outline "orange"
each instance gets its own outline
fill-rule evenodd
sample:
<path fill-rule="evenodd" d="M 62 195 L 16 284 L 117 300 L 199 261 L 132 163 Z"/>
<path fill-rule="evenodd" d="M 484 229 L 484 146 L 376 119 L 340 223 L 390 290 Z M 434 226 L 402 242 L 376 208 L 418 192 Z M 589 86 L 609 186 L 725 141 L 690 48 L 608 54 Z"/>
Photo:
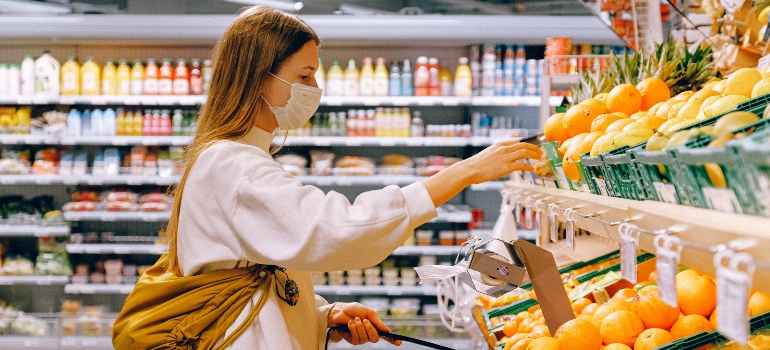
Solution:
<path fill-rule="evenodd" d="M 548 326 L 544 325 L 537 325 L 532 329 L 531 333 L 540 334 L 544 336 L 549 337 L 551 336 Z"/>
<path fill-rule="evenodd" d="M 613 344 L 608 345 L 601 348 L 601 350 L 632 350 L 630 347 L 624 344 L 617 343 L 613 343 Z"/>
<path fill-rule="evenodd" d="M 573 302 L 572 304 L 572 308 L 575 313 L 580 314 L 581 314 L 585 307 L 591 304 L 592 304 L 591 300 L 587 298 L 584 297 Z"/>
<path fill-rule="evenodd" d="M 600 329 L 600 333 L 604 344 L 621 343 L 632 347 L 636 339 L 644 330 L 644 325 L 637 315 L 630 311 L 624 310 L 620 310 L 609 314 L 602 322 Z"/>
<path fill-rule="evenodd" d="M 599 330 L 590 323 L 581 319 L 575 319 L 567 322 L 560 326 L 556 333 L 556 339 L 559 341 L 559 350 L 599 350 L 602 344 L 602 339 Z"/>
<path fill-rule="evenodd" d="M 651 294 L 657 295 L 658 289 L 657 285 L 648 285 L 638 290 L 638 294 L 640 297 L 644 295 Z"/>
<path fill-rule="evenodd" d="M 649 115 L 638 119 L 637 121 L 642 122 L 646 124 L 651 127 L 654 131 L 657 131 L 660 127 L 667 119 L 662 118 L 654 115 Z"/>
<path fill-rule="evenodd" d="M 527 346 L 527 350 L 559 350 L 559 344 L 557 340 L 553 338 L 549 337 L 542 337 L 534 340 Z"/>
<path fill-rule="evenodd" d="M 533 341 L 534 341 L 534 338 L 531 338 L 527 337 L 518 341 L 510 348 L 508 349 L 513 350 L 527 350 L 528 345 Z M 506 347 L 507 349 L 507 345 L 506 343 Z"/>
<path fill-rule="evenodd" d="M 516 315 L 517 322 L 519 320 L 527 319 L 525 318 L 531 318 L 531 316 L 527 311 L 523 311 L 517 314 Z"/>
<path fill-rule="evenodd" d="M 588 305 L 582 310 L 581 315 L 593 316 L 594 312 L 595 313 L 599 306 L 599 304 L 595 303 L 593 303 Z"/>
<path fill-rule="evenodd" d="M 623 310 L 627 311 L 631 311 L 631 307 L 630 303 L 622 300 L 613 299 L 598 307 L 594 314 L 592 318 L 592 323 L 595 327 L 600 328 L 603 321 L 608 315 L 614 312 Z"/>
<path fill-rule="evenodd" d="M 603 114 L 608 113 L 608 110 L 606 104 L 598 99 L 594 98 L 589 98 L 579 103 L 581 104 L 589 106 L 594 109 L 596 109 L 599 113 L 597 114 Z"/>
<path fill-rule="evenodd" d="M 717 327 L 717 315 L 718 313 L 716 308 L 713 313 L 711 315 L 709 319 L 709 321 L 714 329 L 718 328 Z"/>
<path fill-rule="evenodd" d="M 639 335 L 634 343 L 634 350 L 652 350 L 658 347 L 669 343 L 675 340 L 673 336 L 667 331 L 663 329 L 655 328 L 651 328 L 646 330 Z"/>
<path fill-rule="evenodd" d="M 606 101 L 609 94 L 607 93 L 600 93 L 592 98 L 606 104 L 608 102 Z"/>
<path fill-rule="evenodd" d="M 616 299 L 625 300 L 629 298 L 634 297 L 637 293 L 636 291 L 630 288 L 625 288 L 616 292 L 612 299 Z"/>
<path fill-rule="evenodd" d="M 560 144 L 558 149 L 559 155 L 563 157 L 567 149 L 571 146 L 574 141 L 573 138 L 569 138 L 562 143 Z"/>
<path fill-rule="evenodd" d="M 716 306 L 716 285 L 710 280 L 702 276 L 696 276 L 688 279 L 682 279 L 676 283 L 677 294 L 677 298 L 681 311 L 685 315 L 691 315 L 696 314 L 706 317 L 710 315 Z"/>
<path fill-rule="evenodd" d="M 679 307 L 672 307 L 659 299 L 657 294 L 647 294 L 640 297 L 638 304 L 637 314 L 647 328 L 657 328 L 668 329 L 678 320 L 680 313 Z"/>
<path fill-rule="evenodd" d="M 652 77 L 654 78 L 648 78 L 643 80 L 636 86 L 641 95 L 641 110 L 646 110 L 648 109 L 657 103 L 666 101 L 670 99 L 671 95 L 669 87 L 662 79 Z"/>
<path fill-rule="evenodd" d="M 561 143 L 569 138 L 569 136 L 564 128 L 563 120 L 565 113 L 556 113 L 547 119 L 544 126 L 544 134 L 546 138 L 549 142 L 557 141 Z"/>
<path fill-rule="evenodd" d="M 710 331 L 714 329 L 711 323 L 704 317 L 700 315 L 686 315 L 675 323 L 671 328 L 670 333 L 676 339 L 680 339 L 696 333 Z"/>
<path fill-rule="evenodd" d="M 630 84 L 622 84 L 613 88 L 608 95 L 606 103 L 609 111 L 612 112 L 621 112 L 629 115 L 638 112 L 642 105 L 642 97 L 639 90 L 634 86 Z"/>
<path fill-rule="evenodd" d="M 591 132 L 598 131 L 606 131 L 607 127 L 616 121 L 624 118 L 616 114 L 604 114 L 597 116 L 593 121 L 591 127 Z"/>
<path fill-rule="evenodd" d="M 606 107 L 603 109 L 598 105 L 602 103 L 595 100 L 597 102 L 593 104 L 585 104 L 585 102 L 571 107 L 566 113 L 563 119 L 563 126 L 567 133 L 571 137 L 582 133 L 586 133 L 591 131 L 591 124 L 596 117 L 602 114 L 606 113 Z"/>
<path fill-rule="evenodd" d="M 591 151 L 591 144 L 582 142 L 575 145 L 573 141 L 573 144 L 565 153 L 562 164 L 562 167 L 567 178 L 573 181 L 580 181 L 580 176 L 579 172 L 577 168 L 576 162 L 580 160 L 582 155 Z"/>
<path fill-rule="evenodd" d="M 503 328 L 503 333 L 504 333 L 506 337 L 510 337 L 516 334 L 518 329 L 518 325 L 517 321 L 511 320 L 510 321 L 506 321 Z"/>
<path fill-rule="evenodd" d="M 543 313 L 541 309 L 538 309 L 531 313 L 532 317 L 532 318 L 537 319 L 542 319 L 543 317 Z"/>
<path fill-rule="evenodd" d="M 533 319 L 529 318 L 527 318 L 518 323 L 517 332 L 518 333 L 525 333 L 526 330 L 529 325 L 529 324 L 533 322 Z"/>
<path fill-rule="evenodd" d="M 688 269 L 677 273 L 676 278 L 677 283 L 682 280 L 697 276 L 701 276 L 701 274 L 700 274 L 694 270 L 690 269 Z"/>
<path fill-rule="evenodd" d="M 583 145 L 583 147 L 587 147 L 590 150 L 593 145 L 596 141 L 596 140 L 605 134 L 603 131 L 596 131 L 589 133 L 581 142 Z"/>
<path fill-rule="evenodd" d="M 577 319 L 591 323 L 592 319 L 592 315 L 587 315 L 581 314 L 574 319 L 578 320 Z"/>
<path fill-rule="evenodd" d="M 515 344 L 521 340 L 526 338 L 528 334 L 519 333 L 510 338 L 505 341 L 505 345 L 504 350 L 508 350 L 512 349 Z M 525 348 L 526 350 L 526 345 Z"/>
<path fill-rule="evenodd" d="M 770 296 L 764 293 L 760 292 L 754 292 L 749 299 L 748 305 L 750 312 L 750 316 L 755 316 L 763 313 L 770 310 Z"/>

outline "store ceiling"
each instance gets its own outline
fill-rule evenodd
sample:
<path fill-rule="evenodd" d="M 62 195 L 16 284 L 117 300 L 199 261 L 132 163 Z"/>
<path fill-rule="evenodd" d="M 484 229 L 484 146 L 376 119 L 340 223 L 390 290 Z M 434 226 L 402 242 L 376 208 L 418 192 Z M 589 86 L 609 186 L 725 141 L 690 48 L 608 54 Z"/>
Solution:
<path fill-rule="evenodd" d="M 301 0 L 302 8 L 297 12 L 302 15 L 320 15 L 341 14 L 345 15 L 402 14 L 486 15 L 594 15 L 583 5 L 582 0 Z M 128 14 L 232 14 L 249 3 L 258 4 L 261 0 L 176 0 L 172 1 L 142 0 L 0 0 L 0 13 L 28 12 L 39 13 L 95 13 Z M 298 0 L 268 0 L 266 2 L 294 4 Z"/>

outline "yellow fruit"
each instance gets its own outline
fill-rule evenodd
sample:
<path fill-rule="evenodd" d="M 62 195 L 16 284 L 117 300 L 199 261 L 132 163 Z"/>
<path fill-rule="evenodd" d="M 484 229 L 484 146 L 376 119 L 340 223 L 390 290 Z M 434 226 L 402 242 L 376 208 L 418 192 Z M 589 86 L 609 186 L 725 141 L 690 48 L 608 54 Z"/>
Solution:
<path fill-rule="evenodd" d="M 529 318 L 525 318 L 520 322 L 518 323 L 517 332 L 518 333 L 525 333 L 525 331 L 529 325 L 529 324 L 533 322 L 533 319 Z"/>
<path fill-rule="evenodd" d="M 527 350 L 528 345 L 535 339 L 531 338 L 527 337 L 527 338 L 522 339 L 515 343 L 510 349 L 511 350 Z"/>
<path fill-rule="evenodd" d="M 503 328 L 503 332 L 505 336 L 510 337 L 516 334 L 518 330 L 518 326 L 517 321 L 506 321 Z"/>
<path fill-rule="evenodd" d="M 668 119 L 668 115 L 673 106 L 683 102 L 671 99 L 663 103 L 656 111 L 654 115 L 660 118 L 664 119 Z M 648 114 L 651 115 L 653 114 Z"/>
<path fill-rule="evenodd" d="M 713 86 L 720 81 L 724 80 L 722 79 L 714 77 L 713 77 L 705 84 L 704 85 L 701 90 L 708 89 L 713 89 Z"/>
<path fill-rule="evenodd" d="M 689 100 L 695 93 L 694 91 L 685 91 L 677 95 L 672 98 L 674 100 L 681 101 L 685 102 Z"/>
<path fill-rule="evenodd" d="M 670 137 L 675 130 L 672 127 L 688 119 L 680 117 L 676 117 L 665 122 L 658 128 L 658 132 L 662 133 Z"/>
<path fill-rule="evenodd" d="M 757 18 L 758 22 L 763 23 L 768 23 L 768 14 L 770 14 L 770 7 L 765 7 L 757 16 Z"/>
<path fill-rule="evenodd" d="M 559 350 L 559 344 L 557 340 L 553 338 L 549 337 L 542 337 L 534 340 L 528 344 L 527 350 Z"/>
<path fill-rule="evenodd" d="M 754 292 L 751 296 L 749 300 L 748 305 L 750 312 L 751 316 L 755 316 L 763 313 L 770 310 L 770 296 L 764 293 L 760 292 Z"/>
<path fill-rule="evenodd" d="M 632 130 L 623 131 L 618 134 L 614 136 L 614 146 L 617 147 L 629 146 L 633 146 L 646 141 L 650 139 L 654 134 L 654 133 L 651 129 L 647 130 L 643 129 L 630 129 Z"/>
<path fill-rule="evenodd" d="M 713 96 L 717 96 L 721 95 L 720 93 L 715 91 L 710 88 L 705 87 L 700 90 L 691 96 L 691 98 L 687 101 L 690 101 L 696 99 L 700 100 L 704 100 L 709 97 Z"/>
<path fill-rule="evenodd" d="M 567 149 L 571 146 L 574 141 L 574 137 L 566 140 L 562 143 L 560 144 L 558 149 L 559 155 L 563 157 Z"/>
<path fill-rule="evenodd" d="M 770 93 L 770 78 L 763 78 L 762 80 L 755 85 L 752 91 L 751 96 L 752 99 L 766 94 Z M 770 9 L 770 7 L 767 8 Z"/>
<path fill-rule="evenodd" d="M 639 335 L 634 343 L 634 350 L 652 350 L 658 347 L 670 343 L 676 339 L 667 331 L 663 329 L 655 328 L 651 328 L 646 330 Z"/>
<path fill-rule="evenodd" d="M 660 151 L 666 148 L 668 141 L 669 143 L 669 138 L 659 133 L 654 134 L 648 141 L 646 147 L 646 151 Z"/>
<path fill-rule="evenodd" d="M 608 93 L 601 93 L 593 97 L 594 99 L 606 104 L 607 102 Z"/>
<path fill-rule="evenodd" d="M 681 117 L 687 119 L 695 119 L 699 112 L 702 105 L 705 101 L 705 99 L 700 99 L 692 98 L 679 110 L 675 118 Z M 668 119 L 674 119 L 673 117 Z"/>
<path fill-rule="evenodd" d="M 593 121 L 598 115 L 606 113 L 606 106 L 603 111 L 595 105 L 583 104 L 581 103 L 570 108 L 566 113 L 563 119 L 563 126 L 569 136 L 572 137 L 581 133 L 586 133 L 591 131 L 591 125 Z M 596 103 L 601 104 L 601 102 L 594 100 Z"/>
<path fill-rule="evenodd" d="M 602 347 L 601 350 L 632 350 L 630 347 L 624 344 L 617 343 L 613 343 L 615 344 L 612 344 Z"/>
<path fill-rule="evenodd" d="M 738 111 L 740 112 L 733 112 L 723 116 L 718 120 L 714 126 L 714 133 L 717 135 L 723 135 L 757 121 L 761 119 L 758 116 L 750 112 Z"/>
<path fill-rule="evenodd" d="M 600 304 L 594 303 L 588 305 L 582 310 L 581 315 L 582 316 L 592 316 L 587 320 L 591 321 L 593 315 L 598 308 Z"/>
<path fill-rule="evenodd" d="M 677 321 L 671 328 L 670 333 L 675 339 L 679 339 L 701 332 L 707 332 L 714 329 L 711 323 L 704 316 L 698 315 L 686 315 Z"/>
<path fill-rule="evenodd" d="M 658 130 L 663 123 L 665 123 L 666 119 L 661 118 L 657 116 L 651 115 L 650 115 L 637 119 L 638 122 L 642 122 L 646 124 L 652 128 L 654 130 Z"/>
<path fill-rule="evenodd" d="M 677 117 L 679 112 L 687 103 L 688 102 L 679 102 L 670 108 L 666 119 L 669 119 Z"/>
<path fill-rule="evenodd" d="M 711 89 L 719 93 L 720 94 L 724 94 L 726 89 L 727 80 L 721 80 L 717 82 L 712 86 L 711 85 Z"/>
<path fill-rule="evenodd" d="M 713 163 L 705 163 L 703 166 L 711 183 L 713 187 L 718 188 L 723 188 L 721 189 L 727 188 L 726 181 L 724 174 L 719 164 Z"/>
<path fill-rule="evenodd" d="M 681 280 L 676 282 L 677 298 L 681 311 L 685 315 L 691 315 L 695 314 L 707 317 L 712 313 L 716 305 L 716 285 L 709 279 L 702 276 L 697 276 Z"/>
<path fill-rule="evenodd" d="M 654 132 L 654 131 L 652 127 L 651 127 L 647 124 L 641 121 L 636 121 L 625 126 L 625 127 L 621 130 L 625 132 L 628 131 L 644 131 L 645 134 L 649 133 L 651 136 Z"/>
<path fill-rule="evenodd" d="M 637 120 L 648 115 L 650 113 L 647 111 L 642 111 L 635 113 L 630 116 L 631 119 Z"/>
<path fill-rule="evenodd" d="M 659 102 L 651 107 L 648 111 L 648 115 L 656 115 L 657 112 L 659 108 L 660 108 L 666 103 L 664 102 Z"/>
<path fill-rule="evenodd" d="M 607 97 L 606 103 L 607 107 L 610 112 L 621 112 L 629 115 L 638 112 L 642 104 L 642 98 L 639 90 L 634 86 L 630 84 L 622 84 L 613 88 Z"/>
<path fill-rule="evenodd" d="M 602 322 L 600 330 L 600 334 L 604 344 L 621 343 L 632 347 L 637 337 L 644 331 L 644 325 L 636 314 L 630 311 L 620 310 L 612 313 L 605 318 Z"/>
<path fill-rule="evenodd" d="M 604 114 L 609 112 L 605 103 L 597 99 L 593 98 L 589 98 L 581 102 L 580 104 L 587 105 L 591 107 L 592 109 L 596 109 L 599 113 L 597 114 Z"/>
<path fill-rule="evenodd" d="M 637 313 L 646 328 L 657 328 L 668 329 L 679 319 L 680 311 L 679 307 L 672 307 L 660 300 L 656 294 L 647 294 L 639 298 Z"/>
<path fill-rule="evenodd" d="M 587 143 L 582 142 L 578 144 L 573 144 L 566 152 L 563 159 L 562 167 L 566 176 L 573 181 L 580 181 L 580 176 L 579 172 L 577 168 L 576 162 L 580 160 L 581 155 L 585 153 L 590 152 L 591 148 L 590 145 L 586 148 Z"/>
<path fill-rule="evenodd" d="M 620 120 L 624 118 L 616 114 L 603 114 L 598 116 L 593 121 L 591 127 L 591 132 L 598 131 L 606 131 L 607 127 L 616 121 Z"/>
<path fill-rule="evenodd" d="M 544 126 L 544 134 L 547 140 L 550 142 L 554 141 L 563 142 L 569 138 L 569 135 L 564 127 L 563 120 L 566 113 L 556 113 L 547 119 Z"/>
<path fill-rule="evenodd" d="M 713 328 L 713 329 L 717 329 L 717 326 L 718 308 L 716 308 L 709 318 L 709 322 L 710 322 Z"/>
<path fill-rule="evenodd" d="M 699 120 L 685 119 L 672 126 L 669 130 L 670 131 L 675 131 L 699 122 L 701 121 Z"/>
<path fill-rule="evenodd" d="M 625 113 L 621 112 L 613 112 L 609 114 L 612 114 L 621 118 L 629 118 L 629 115 Z"/>
<path fill-rule="evenodd" d="M 690 140 L 689 135 L 690 135 L 688 130 L 685 130 L 678 132 L 671 136 L 669 140 L 664 149 L 667 149 L 672 148 L 686 143 Z"/>
<path fill-rule="evenodd" d="M 624 119 L 618 120 L 609 125 L 604 131 L 608 133 L 614 131 L 622 131 L 625 126 L 636 121 L 630 118 L 626 118 Z"/>
<path fill-rule="evenodd" d="M 762 76 L 760 72 L 753 68 L 741 68 L 731 74 L 726 83 L 724 93 L 726 95 L 742 95 L 746 97 L 751 97 L 752 90 L 757 83 L 762 80 Z"/>
<path fill-rule="evenodd" d="M 591 148 L 598 138 L 599 138 L 604 135 L 605 135 L 605 133 L 601 131 L 595 131 L 590 133 L 581 141 L 582 147 L 583 149 L 587 149 L 590 151 Z"/>
<path fill-rule="evenodd" d="M 539 334 L 544 336 L 546 337 L 550 337 L 551 335 L 549 329 L 546 325 L 542 324 L 543 325 L 538 324 L 532 329 L 531 333 Z"/>
<path fill-rule="evenodd" d="M 626 300 L 626 299 L 634 297 L 637 293 L 634 289 L 628 288 L 624 288 L 614 293 L 616 294 L 612 296 L 612 299 Z"/>
<path fill-rule="evenodd" d="M 663 80 L 656 78 L 648 78 L 643 80 L 636 86 L 640 93 L 642 98 L 641 110 L 646 110 L 648 109 L 657 103 L 669 100 L 671 96 L 670 90 L 667 84 Z"/>
<path fill-rule="evenodd" d="M 598 329 L 589 322 L 579 319 L 575 319 L 564 323 L 557 331 L 555 338 L 559 341 L 559 350 L 599 350 L 602 344 L 602 340 L 599 329 Z"/>
<path fill-rule="evenodd" d="M 592 324 L 599 329 L 604 319 L 610 314 L 616 311 L 626 310 L 627 311 L 631 311 L 631 306 L 628 302 L 616 299 L 612 299 L 604 304 L 599 306 L 593 315 L 592 320 Z"/>
<path fill-rule="evenodd" d="M 733 109 L 740 103 L 749 100 L 749 97 L 741 95 L 727 95 L 703 108 L 702 110 L 706 118 L 709 118 L 729 111 Z"/>
<path fill-rule="evenodd" d="M 572 308 L 575 313 L 580 314 L 581 314 L 584 308 L 592 303 L 590 299 L 586 298 L 582 298 L 577 300 L 572 303 Z"/>

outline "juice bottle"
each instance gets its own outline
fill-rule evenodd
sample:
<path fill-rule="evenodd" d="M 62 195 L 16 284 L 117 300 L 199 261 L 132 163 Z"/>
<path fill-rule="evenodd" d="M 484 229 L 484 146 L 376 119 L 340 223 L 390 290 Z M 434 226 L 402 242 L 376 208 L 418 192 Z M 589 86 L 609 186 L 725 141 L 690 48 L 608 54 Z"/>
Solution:
<path fill-rule="evenodd" d="M 394 62 L 392 66 L 390 71 L 389 90 L 389 96 L 401 96 L 401 77 L 398 62 Z"/>
<path fill-rule="evenodd" d="M 173 95 L 173 90 L 174 70 L 168 58 L 164 58 L 162 61 L 162 65 L 159 69 L 158 82 L 158 95 Z"/>
<path fill-rule="evenodd" d="M 401 75 L 401 96 L 413 96 L 414 94 L 413 76 L 412 74 L 410 60 L 406 59 L 403 65 L 403 69 Z"/>
<path fill-rule="evenodd" d="M 67 62 L 61 66 L 61 83 L 62 81 L 61 94 L 64 95 L 80 95 L 80 66 L 76 60 L 74 56 L 69 56 Z"/>
<path fill-rule="evenodd" d="M 144 136 L 154 136 L 152 132 L 152 112 L 149 110 L 145 110 L 144 115 L 142 119 L 142 124 L 141 135 Z"/>
<path fill-rule="evenodd" d="M 319 57 L 319 66 L 315 73 L 315 79 L 318 86 L 320 88 L 324 90 L 322 93 L 325 94 L 326 92 L 326 76 L 325 71 L 323 66 L 323 62 Z"/>
<path fill-rule="evenodd" d="M 350 59 L 349 62 L 348 67 L 345 71 L 344 78 L 344 87 L 343 96 L 359 96 L 359 72 L 356 67 L 356 63 L 354 59 Z"/>
<path fill-rule="evenodd" d="M 503 63 L 503 73 L 504 79 L 503 88 L 505 96 L 513 96 L 515 87 L 515 68 L 514 51 L 512 45 L 508 45 L 506 48 L 505 57 Z"/>
<path fill-rule="evenodd" d="M 17 95 L 21 94 L 21 66 L 18 64 L 10 64 L 8 71 L 8 95 Z"/>
<path fill-rule="evenodd" d="M 429 77 L 428 96 L 441 96 L 440 70 L 437 58 L 430 58 L 428 62 L 428 67 L 430 78 Z"/>
<path fill-rule="evenodd" d="M 59 96 L 61 86 L 60 79 L 60 65 L 58 61 L 50 55 L 49 51 L 45 50 L 42 56 L 39 57 L 35 62 L 35 76 L 36 94 L 50 96 Z"/>
<path fill-rule="evenodd" d="M 114 110 L 110 108 L 105 110 L 102 119 L 102 136 L 112 137 L 116 135 L 116 114 Z"/>
<path fill-rule="evenodd" d="M 117 137 L 118 136 L 122 136 L 126 135 L 126 117 L 125 112 L 122 108 L 118 108 L 116 114 L 115 126 L 116 130 L 115 129 Z"/>
<path fill-rule="evenodd" d="M 374 71 L 372 63 L 372 59 L 369 57 L 364 58 L 360 76 L 359 91 L 359 96 L 374 96 Z"/>
<path fill-rule="evenodd" d="M 213 69 L 212 65 L 211 60 L 205 60 L 202 67 L 201 71 L 203 82 L 203 94 L 208 94 L 213 74 Z"/>
<path fill-rule="evenodd" d="M 334 60 L 327 74 L 326 87 L 326 96 L 342 96 L 344 91 L 344 75 L 343 71 L 340 66 L 340 61 Z"/>
<path fill-rule="evenodd" d="M 453 91 L 452 76 L 450 72 L 445 68 L 440 68 L 439 72 L 440 88 L 440 96 L 452 96 Z"/>
<path fill-rule="evenodd" d="M 414 96 L 429 96 L 430 80 L 430 70 L 428 58 L 424 56 L 421 56 L 417 58 L 414 75 Z"/>
<path fill-rule="evenodd" d="M 152 57 L 147 60 L 147 63 L 144 75 L 143 93 L 146 95 L 157 95 L 159 91 L 159 79 L 159 68 Z"/>
<path fill-rule="evenodd" d="M 36 76 L 35 69 L 35 59 L 30 55 L 25 55 L 25 57 L 21 64 L 21 95 L 34 95 L 36 90 L 35 83 Z"/>
<path fill-rule="evenodd" d="M 116 89 L 116 95 L 131 95 L 131 69 L 127 63 L 127 59 L 120 59 L 118 67 L 116 73 L 116 82 L 117 80 Z"/>
<path fill-rule="evenodd" d="M 504 74 L 502 56 L 503 58 L 503 45 L 496 47 L 496 55 L 494 77 L 494 88 L 496 96 L 500 96 L 504 95 Z"/>
<path fill-rule="evenodd" d="M 145 68 L 142 63 L 141 59 L 135 59 L 134 64 L 131 70 L 131 76 L 130 91 L 131 95 L 142 95 L 144 90 L 144 82 Z"/>
<path fill-rule="evenodd" d="M 102 134 L 103 130 L 103 113 L 101 109 L 95 109 L 91 114 L 91 126 L 90 128 L 92 136 L 105 136 Z"/>
<path fill-rule="evenodd" d="M 134 113 L 133 120 L 132 124 L 133 126 L 131 135 L 136 136 L 142 136 L 144 129 L 143 119 L 144 120 L 141 110 L 137 109 Z"/>
<path fill-rule="evenodd" d="M 101 85 L 102 95 L 116 95 L 116 82 L 117 84 L 116 68 L 111 59 L 107 59 L 107 61 L 102 71 L 102 83 Z"/>
<path fill-rule="evenodd" d="M 171 117 L 168 110 L 162 110 L 159 120 L 159 126 L 158 135 L 163 136 L 172 136 L 172 124 Z"/>
<path fill-rule="evenodd" d="M 454 88 L 454 92 L 455 96 L 460 97 L 472 97 L 472 74 L 469 64 L 468 66 L 469 61 L 467 57 L 461 57 L 458 61 L 459 64 L 457 68 L 455 73 Z"/>
<path fill-rule="evenodd" d="M 181 110 L 177 108 L 174 112 L 172 119 L 172 136 L 183 136 L 183 126 L 184 118 Z"/>
<path fill-rule="evenodd" d="M 185 59 L 179 59 L 177 66 L 174 73 L 173 88 L 173 95 L 189 95 L 190 91 L 189 75 L 189 71 L 187 67 Z"/>
<path fill-rule="evenodd" d="M 388 96 L 389 84 L 389 77 L 387 69 L 385 65 L 385 59 L 380 56 L 377 60 L 377 64 L 374 73 L 374 96 Z"/>
<path fill-rule="evenodd" d="M 67 116 L 67 137 L 77 138 L 81 136 L 81 116 L 80 112 L 75 109 L 71 109 Z"/>
<path fill-rule="evenodd" d="M 4 63 L 0 63 L 0 96 L 8 95 L 9 93 L 9 69 L 8 65 Z"/>
<path fill-rule="evenodd" d="M 101 70 L 99 66 L 94 61 L 93 56 L 88 56 L 86 62 L 82 65 L 81 70 L 81 95 L 97 95 L 101 93 L 100 82 L 101 74 Z"/>
<path fill-rule="evenodd" d="M 190 85 L 190 94 L 195 95 L 199 95 L 203 94 L 203 84 L 201 67 L 199 59 L 193 59 L 190 71 L 189 79 Z"/>
<path fill-rule="evenodd" d="M 160 132 L 161 131 L 160 126 L 161 128 L 161 111 L 156 109 L 157 110 L 153 110 L 151 118 L 150 135 L 153 136 L 162 136 Z"/>

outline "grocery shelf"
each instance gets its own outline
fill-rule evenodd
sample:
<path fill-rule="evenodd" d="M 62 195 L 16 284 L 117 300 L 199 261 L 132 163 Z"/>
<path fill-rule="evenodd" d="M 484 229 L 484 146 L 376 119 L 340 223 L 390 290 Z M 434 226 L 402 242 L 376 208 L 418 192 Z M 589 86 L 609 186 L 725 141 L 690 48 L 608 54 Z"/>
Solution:
<path fill-rule="evenodd" d="M 55 337 L 46 337 L 24 336 L 10 336 L 4 335 L 0 337 L 0 348 L 7 350 L 36 349 L 59 349 L 59 339 Z M 77 347 L 81 349 L 81 346 Z"/>
<path fill-rule="evenodd" d="M 0 237 L 33 236 L 66 236 L 70 234 L 70 226 L 56 226 L 34 225 L 0 225 Z"/>
<path fill-rule="evenodd" d="M 59 349 L 76 349 L 80 350 L 85 349 L 102 350 L 100 349 L 109 350 L 114 349 L 112 342 L 112 338 L 107 336 L 92 337 L 80 336 L 66 336 L 60 338 L 60 345 Z"/>
<path fill-rule="evenodd" d="M 71 212 L 64 212 L 64 216 L 65 220 L 72 221 L 132 221 L 159 222 L 166 221 L 170 218 L 171 212 L 108 212 L 104 211 L 82 212 Z"/>
<path fill-rule="evenodd" d="M 396 249 L 391 255 L 409 256 L 410 255 L 426 255 L 449 256 L 456 256 L 460 250 L 460 246 L 401 246 Z"/>
<path fill-rule="evenodd" d="M 0 276 L 0 285 L 63 285 L 69 283 L 71 277 L 67 276 Z"/>
<path fill-rule="evenodd" d="M 0 144 L 11 144 L 30 145 L 53 144 L 58 144 L 59 142 L 58 138 L 53 135 L 49 135 L 45 134 L 41 135 L 31 134 L 0 134 Z"/>
<path fill-rule="evenodd" d="M 422 295 L 427 296 L 436 296 L 436 286 L 346 286 L 334 286 L 324 285 L 322 286 L 315 286 L 315 292 L 320 295 L 380 295 L 399 296 L 403 295 L 414 296 L 418 296 Z"/>
<path fill-rule="evenodd" d="M 168 247 L 166 245 L 144 244 L 67 244 L 66 247 L 67 252 L 73 254 L 137 254 L 160 255 L 166 251 Z"/>
<path fill-rule="evenodd" d="M 173 176 L 136 176 L 132 175 L 106 176 L 87 175 L 79 176 L 45 175 L 0 175 L 0 184 L 7 185 L 89 185 L 97 186 L 102 185 L 152 185 L 167 186 L 177 183 L 179 177 Z"/>
<path fill-rule="evenodd" d="M 134 287 L 134 284 L 66 284 L 64 289 L 65 293 L 70 294 L 130 294 Z"/>
<path fill-rule="evenodd" d="M 470 186 L 470 189 L 474 191 L 498 191 L 503 189 L 504 187 L 504 182 L 500 181 L 489 181 L 491 182 L 487 182 L 479 184 L 474 184 Z"/>
<path fill-rule="evenodd" d="M 117 146 L 132 145 L 145 145 L 147 146 L 156 145 L 163 146 L 161 145 L 181 146 L 189 144 L 193 138 L 189 136 L 111 136 L 107 137 L 99 136 L 82 136 L 75 138 L 61 138 L 60 143 L 64 145 L 113 145 Z"/>
<path fill-rule="evenodd" d="M 439 211 L 437 217 L 429 221 L 431 223 L 440 223 L 444 222 L 449 223 L 467 223 L 472 221 L 472 215 L 470 211 L 457 211 L 455 212 Z"/>

